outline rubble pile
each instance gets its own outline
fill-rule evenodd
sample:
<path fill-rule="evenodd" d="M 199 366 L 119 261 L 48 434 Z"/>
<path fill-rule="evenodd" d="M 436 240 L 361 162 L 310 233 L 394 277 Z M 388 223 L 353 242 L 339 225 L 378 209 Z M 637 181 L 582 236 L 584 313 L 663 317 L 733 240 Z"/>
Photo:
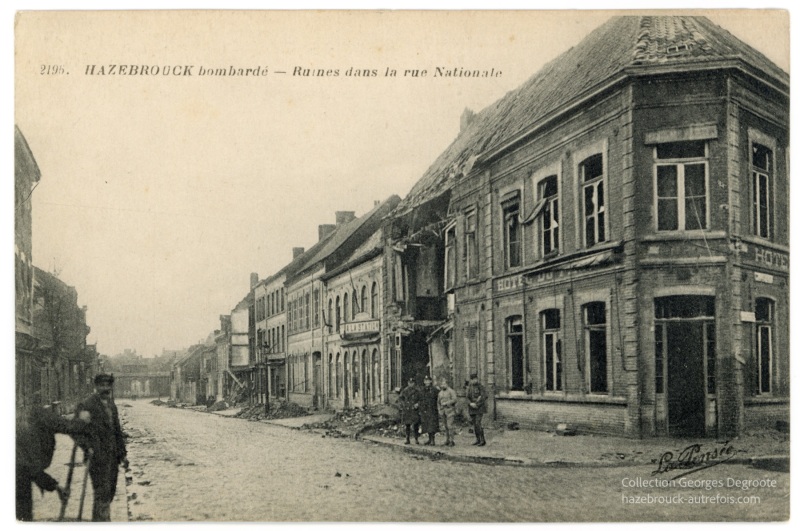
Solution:
<path fill-rule="evenodd" d="M 268 420 L 299 417 L 306 416 L 310 414 L 307 409 L 292 402 L 280 401 L 272 401 L 270 404 L 269 413 L 265 412 L 265 405 L 259 404 L 244 408 L 235 416 L 239 418 L 243 418 L 251 420 Z"/>
<path fill-rule="evenodd" d="M 399 417 L 397 408 L 390 405 L 381 405 L 372 407 L 348 409 L 337 413 L 328 421 L 308 424 L 303 427 L 307 429 L 324 430 L 326 436 L 337 437 L 352 437 L 357 438 L 363 434 L 374 433 L 394 433 L 398 428 L 397 424 Z"/>
<path fill-rule="evenodd" d="M 211 412 L 216 411 L 220 411 L 228 409 L 229 405 L 225 400 L 220 400 L 208 407 L 208 411 Z"/>
<path fill-rule="evenodd" d="M 167 403 L 159 399 L 155 399 L 150 402 L 151 404 L 159 406 L 166 405 Z"/>

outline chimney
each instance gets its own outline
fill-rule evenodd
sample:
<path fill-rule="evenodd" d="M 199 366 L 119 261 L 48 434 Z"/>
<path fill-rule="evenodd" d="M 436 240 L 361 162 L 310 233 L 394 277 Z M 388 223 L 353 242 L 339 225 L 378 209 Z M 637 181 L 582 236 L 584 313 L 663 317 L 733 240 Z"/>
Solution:
<path fill-rule="evenodd" d="M 304 253 L 305 250 L 304 247 L 293 247 L 292 250 L 292 258 L 295 259 Z"/>
<path fill-rule="evenodd" d="M 329 224 L 318 225 L 318 231 L 319 241 L 321 241 L 328 236 L 336 229 L 337 225 Z"/>
<path fill-rule="evenodd" d="M 336 226 L 340 226 L 349 222 L 355 219 L 355 211 L 338 211 L 335 213 L 336 221 Z"/>
<path fill-rule="evenodd" d="M 463 132 L 473 121 L 476 115 L 471 109 L 465 108 L 461 115 L 460 122 L 460 131 Z"/>
<path fill-rule="evenodd" d="M 259 278 L 258 273 L 252 272 L 250 275 L 250 287 L 251 289 L 255 287 L 259 280 Z"/>

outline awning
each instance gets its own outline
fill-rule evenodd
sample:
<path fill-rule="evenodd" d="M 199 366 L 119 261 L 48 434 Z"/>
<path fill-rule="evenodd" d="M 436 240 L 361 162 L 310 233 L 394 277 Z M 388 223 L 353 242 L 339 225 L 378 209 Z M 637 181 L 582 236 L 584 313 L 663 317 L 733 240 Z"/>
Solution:
<path fill-rule="evenodd" d="M 555 270 L 562 270 L 579 269 L 608 264 L 613 262 L 614 250 L 608 250 L 579 260 L 558 265 L 553 268 Z"/>

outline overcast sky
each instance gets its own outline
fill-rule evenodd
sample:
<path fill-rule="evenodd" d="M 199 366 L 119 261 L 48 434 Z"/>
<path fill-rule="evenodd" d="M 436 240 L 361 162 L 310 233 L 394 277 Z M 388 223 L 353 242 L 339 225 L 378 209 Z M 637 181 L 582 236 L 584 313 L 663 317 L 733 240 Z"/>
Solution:
<path fill-rule="evenodd" d="M 464 107 L 478 111 L 514 88 L 610 17 L 609 13 L 395 13 L 102 13 L 28 13 L 17 19 L 16 122 L 25 135 L 43 174 L 33 196 L 33 263 L 77 287 L 80 304 L 88 306 L 89 341 L 110 356 L 130 347 L 146 357 L 191 345 L 219 327 L 219 314 L 227 314 L 247 292 L 250 271 L 266 277 L 290 261 L 292 247 L 314 245 L 319 224 L 333 223 L 335 210 L 354 210 L 358 216 L 392 194 L 404 196 L 429 165 L 456 136 Z M 715 14 L 711 18 L 788 70 L 788 18 L 776 19 L 761 13 Z M 194 65 L 191 76 L 86 76 L 86 65 Z M 475 79 L 432 78 L 435 66 L 501 70 L 502 77 Z M 198 69 L 269 67 L 266 77 L 200 77 Z M 294 68 L 339 69 L 339 77 L 294 77 Z M 377 78 L 345 77 L 349 67 L 379 71 Z M 42 65 L 63 65 L 69 75 L 40 75 Z M 427 78 L 403 78 L 404 69 L 428 69 Z M 397 78 L 383 77 L 386 67 L 398 70 Z"/>

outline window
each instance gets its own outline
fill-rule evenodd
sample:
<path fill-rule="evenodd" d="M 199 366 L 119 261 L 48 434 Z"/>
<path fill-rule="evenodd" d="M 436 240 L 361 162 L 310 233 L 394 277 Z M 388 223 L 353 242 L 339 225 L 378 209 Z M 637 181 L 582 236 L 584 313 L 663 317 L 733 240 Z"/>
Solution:
<path fill-rule="evenodd" d="M 606 325 L 606 306 L 604 302 L 592 302 L 583 306 L 586 353 L 589 388 L 591 393 L 608 393 Z"/>
<path fill-rule="evenodd" d="M 334 324 L 335 322 L 335 329 L 337 333 L 338 333 L 340 329 L 341 309 L 340 299 L 338 295 L 336 298 L 335 319 Z"/>
<path fill-rule="evenodd" d="M 690 141 L 660 144 L 655 147 L 656 167 L 657 231 L 696 230 L 708 229 L 707 162 L 706 143 L 702 141 Z"/>
<path fill-rule="evenodd" d="M 521 245 L 519 215 L 519 204 L 517 200 L 503 205 L 504 227 L 504 248 L 505 268 L 511 268 L 521 266 Z"/>
<path fill-rule="evenodd" d="M 751 180 L 752 206 L 751 213 L 753 234 L 763 238 L 770 239 L 773 233 L 772 202 L 771 192 L 773 169 L 773 151 L 767 147 L 753 142 L 751 149 Z"/>
<path fill-rule="evenodd" d="M 320 325 L 320 292 L 318 288 L 313 290 L 313 324 L 314 328 L 318 328 Z"/>
<path fill-rule="evenodd" d="M 377 318 L 378 312 L 378 290 L 377 283 L 373 282 L 371 290 L 371 316 L 373 319 Z"/>
<path fill-rule="evenodd" d="M 557 175 L 551 175 L 539 181 L 537 185 L 537 199 L 541 206 L 541 210 L 538 230 L 539 244 L 539 255 L 543 257 L 553 253 L 557 253 L 559 248 L 559 215 L 558 192 L 558 180 Z"/>
<path fill-rule="evenodd" d="M 332 299 L 329 299 L 328 304 L 328 310 L 326 318 L 326 325 L 328 326 L 329 330 L 330 331 L 333 325 L 332 318 L 333 320 L 333 304 Z"/>
<path fill-rule="evenodd" d="M 359 307 L 358 300 L 358 295 L 356 290 L 354 287 L 352 295 L 352 315 L 351 313 L 352 320 L 356 320 L 356 314 L 361 311 Z"/>
<path fill-rule="evenodd" d="M 336 390 L 335 395 L 338 399 L 341 395 L 342 387 L 342 379 L 343 375 L 341 354 L 337 352 L 336 357 Z"/>
<path fill-rule="evenodd" d="M 556 309 L 549 309 L 541 312 L 542 334 L 542 343 L 545 373 L 545 389 L 548 391 L 561 391 L 564 389 L 563 382 L 563 370 L 560 335 L 560 310 Z"/>
<path fill-rule="evenodd" d="M 764 298 L 757 298 L 755 305 L 756 329 L 756 354 L 757 364 L 758 394 L 768 394 L 772 392 L 773 337 L 774 311 L 774 301 Z"/>
<path fill-rule="evenodd" d="M 360 311 L 365 313 L 368 312 L 367 288 L 365 284 L 361 289 L 361 296 Z"/>
<path fill-rule="evenodd" d="M 343 319 L 346 323 L 349 319 L 349 296 L 347 292 L 346 291 L 343 297 Z"/>
<path fill-rule="evenodd" d="M 306 329 L 310 329 L 310 297 L 309 293 L 306 293 L 304 298 L 305 316 L 305 325 Z"/>
<path fill-rule="evenodd" d="M 473 279 L 477 278 L 479 273 L 478 260 L 477 229 L 477 216 L 475 210 L 466 214 L 465 225 L 465 253 L 466 271 L 467 279 Z"/>
<path fill-rule="evenodd" d="M 455 227 L 451 226 L 445 233 L 445 262 L 446 266 L 445 273 L 445 289 L 449 289 L 455 287 L 456 271 L 456 260 L 457 256 L 456 251 L 456 234 Z"/>
<path fill-rule="evenodd" d="M 280 293 L 280 312 L 283 312 L 284 310 L 284 288 L 281 288 Z"/>
<path fill-rule="evenodd" d="M 506 321 L 506 345 L 510 369 L 510 390 L 523 390 L 526 382 L 525 381 L 526 372 L 523 345 L 523 333 L 522 316 L 510 316 Z"/>
<path fill-rule="evenodd" d="M 603 155 L 598 153 L 583 160 L 579 165 L 579 175 L 583 188 L 583 206 L 584 242 L 586 247 L 591 247 L 597 243 L 606 241 L 605 218 L 605 205 L 603 159 Z"/>

